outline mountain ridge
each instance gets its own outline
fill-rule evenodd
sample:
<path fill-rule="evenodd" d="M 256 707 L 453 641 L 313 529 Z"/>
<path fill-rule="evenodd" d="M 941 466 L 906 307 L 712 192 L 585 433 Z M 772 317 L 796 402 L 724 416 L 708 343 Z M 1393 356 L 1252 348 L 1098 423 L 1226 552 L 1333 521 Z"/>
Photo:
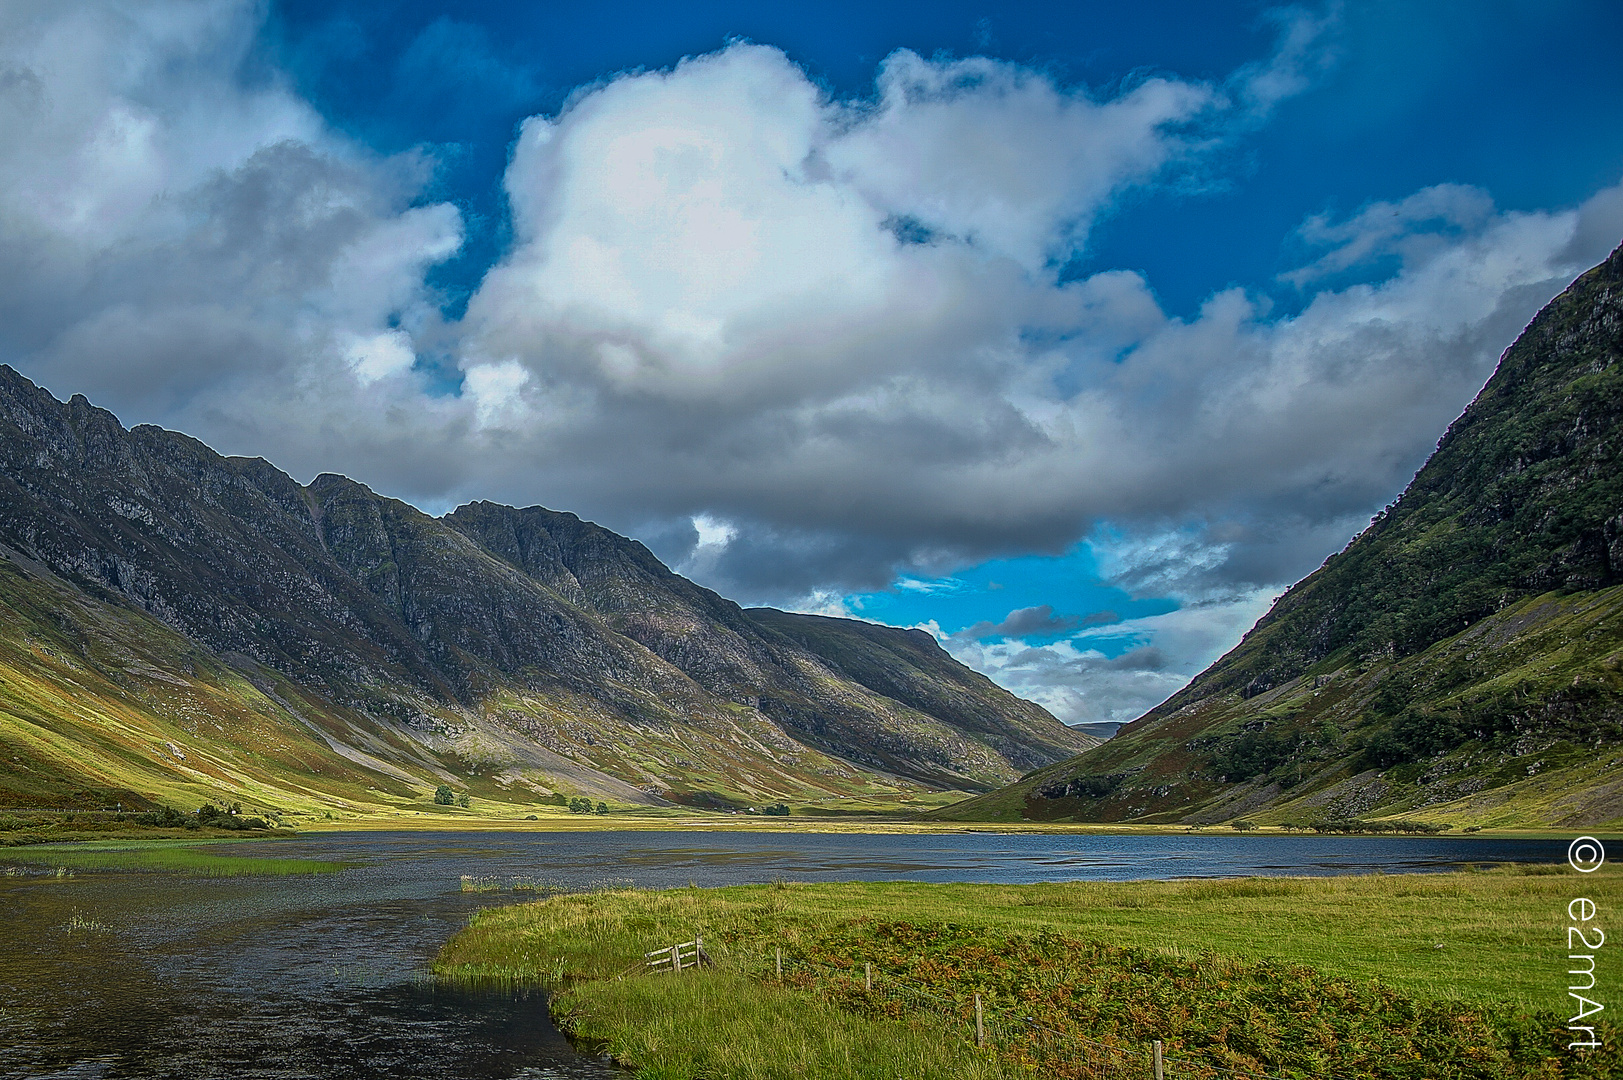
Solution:
<path fill-rule="evenodd" d="M 338 474 L 325 473 L 303 486 L 261 458 L 224 458 L 193 438 L 145 424 L 128 430 L 79 394 L 62 403 L 7 366 L 0 366 L 0 543 L 19 556 L 0 583 L 0 613 L 26 638 L 44 604 L 65 604 L 63 588 L 82 595 L 69 621 L 84 635 L 99 621 L 119 624 L 129 651 L 185 652 L 165 631 L 194 644 L 247 682 L 252 710 L 312 711 L 326 749 L 356 765 L 338 746 L 420 779 L 505 777 L 486 797 L 553 796 L 563 787 L 623 798 L 727 806 L 786 796 L 817 798 L 878 787 L 988 788 L 1090 743 L 1048 715 L 950 660 L 915 652 L 912 676 L 874 688 L 784 632 L 806 617 L 779 612 L 769 622 L 672 572 L 641 544 L 564 512 L 472 502 L 438 519 Z M 26 650 L 11 653 L 13 688 L 39 682 L 41 657 Z M 976 702 L 978 726 L 931 714 L 932 703 L 955 697 Z M 6 712 L 5 680 L 0 678 L 0 711 L 14 727 L 0 744 L 29 742 L 18 707 Z M 131 621 L 104 609 L 126 608 L 159 625 Z M 52 754 L 72 757 L 61 738 Z"/>

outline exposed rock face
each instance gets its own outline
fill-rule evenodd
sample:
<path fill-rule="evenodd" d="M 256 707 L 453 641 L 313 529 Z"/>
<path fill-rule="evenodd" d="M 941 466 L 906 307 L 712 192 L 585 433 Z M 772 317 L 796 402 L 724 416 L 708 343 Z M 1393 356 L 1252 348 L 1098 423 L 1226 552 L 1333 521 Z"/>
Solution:
<path fill-rule="evenodd" d="M 932 785 L 990 787 L 1092 743 L 953 661 L 928 639 L 887 648 L 885 633 L 840 620 L 846 644 L 835 658 L 792 630 L 803 617 L 748 611 L 672 573 L 642 545 L 566 513 L 476 503 L 438 520 L 338 475 L 323 475 L 303 487 L 261 459 L 224 458 L 184 435 L 144 425 L 130 431 L 79 396 L 64 405 L 8 367 L 0 367 L 0 542 L 101 602 L 133 607 L 242 670 L 273 673 L 318 701 L 360 720 L 442 731 L 473 724 L 514 753 L 528 742 L 651 792 L 702 794 L 724 801 L 815 787 L 835 790 L 855 775 L 841 759 Z M 711 751 L 674 751 L 686 733 L 728 760 L 695 761 Z"/>
<path fill-rule="evenodd" d="M 1542 310 L 1504 355 L 1497 370 L 1401 497 L 1344 550 L 1286 593 L 1232 652 L 1103 746 L 958 811 L 1053 818 L 1218 821 L 1259 812 L 1281 821 L 1404 813 L 1458 820 L 1588 823 L 1623 813 L 1616 797 L 1585 799 L 1583 790 L 1612 791 L 1621 777 L 1607 773 L 1623 734 L 1623 324 L 1623 247 Z"/>

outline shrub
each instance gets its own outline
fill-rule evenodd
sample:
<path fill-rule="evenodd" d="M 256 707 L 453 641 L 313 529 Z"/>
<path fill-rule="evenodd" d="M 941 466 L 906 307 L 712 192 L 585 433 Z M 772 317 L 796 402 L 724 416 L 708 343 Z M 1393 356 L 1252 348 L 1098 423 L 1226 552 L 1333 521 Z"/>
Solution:
<path fill-rule="evenodd" d="M 605 815 L 609 813 L 609 808 L 605 802 L 599 801 L 596 808 L 596 813 L 600 815 Z"/>
<path fill-rule="evenodd" d="M 142 824 L 163 827 L 197 827 L 198 820 L 180 812 L 164 804 L 156 810 L 134 816 L 134 820 Z"/>
<path fill-rule="evenodd" d="M 464 793 L 457 797 L 457 805 L 463 808 L 468 808 L 471 804 L 470 796 Z"/>
<path fill-rule="evenodd" d="M 447 785 L 440 785 L 436 790 L 434 796 L 434 803 L 438 805 L 453 805 L 455 798 L 455 794 L 452 788 Z"/>
<path fill-rule="evenodd" d="M 261 817 L 242 818 L 240 803 L 233 803 L 223 810 L 209 803 L 205 803 L 198 811 L 196 822 L 192 823 L 192 828 L 199 824 L 214 828 L 235 830 L 256 829 L 267 829 L 271 826 Z"/>

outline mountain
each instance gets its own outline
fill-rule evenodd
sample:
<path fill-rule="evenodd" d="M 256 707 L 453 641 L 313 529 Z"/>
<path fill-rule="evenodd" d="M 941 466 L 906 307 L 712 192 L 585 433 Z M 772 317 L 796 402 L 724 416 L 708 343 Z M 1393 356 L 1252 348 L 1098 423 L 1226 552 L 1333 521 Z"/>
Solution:
<path fill-rule="evenodd" d="M 1354 818 L 1406 818 L 1457 824 L 1591 825 L 1623 817 L 1623 395 L 1623 250 L 1622 246 L 1543 309 L 1505 353 L 1495 373 L 1400 497 L 1345 549 L 1283 595 L 1238 646 L 1163 704 L 1074 760 L 1038 770 L 1007 789 L 948 808 L 946 817 L 1211 823 L 1235 819 L 1296 824 Z"/>
<path fill-rule="evenodd" d="M 187 436 L 145 425 L 129 430 L 79 395 L 63 404 L 7 366 L 0 369 L 0 805 L 58 805 L 232 797 L 263 809 L 406 808 L 443 782 L 487 800 L 523 802 L 576 793 L 623 802 L 677 802 L 716 807 L 934 788 L 989 789 L 1093 742 L 952 660 L 926 634 L 740 606 L 671 572 L 642 545 L 566 513 L 474 503 L 438 519 L 331 473 L 302 486 L 261 459 L 225 458 Z"/>

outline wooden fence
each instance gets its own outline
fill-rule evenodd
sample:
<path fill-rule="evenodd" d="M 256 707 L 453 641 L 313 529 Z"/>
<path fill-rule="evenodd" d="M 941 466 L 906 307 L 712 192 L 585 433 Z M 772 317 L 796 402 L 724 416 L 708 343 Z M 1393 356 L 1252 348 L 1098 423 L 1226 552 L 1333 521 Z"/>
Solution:
<path fill-rule="evenodd" d="M 702 937 L 696 937 L 692 941 L 682 942 L 664 948 L 651 951 L 645 954 L 644 967 L 654 973 L 664 972 L 677 973 L 696 966 L 714 966 L 714 962 L 703 949 Z"/>

